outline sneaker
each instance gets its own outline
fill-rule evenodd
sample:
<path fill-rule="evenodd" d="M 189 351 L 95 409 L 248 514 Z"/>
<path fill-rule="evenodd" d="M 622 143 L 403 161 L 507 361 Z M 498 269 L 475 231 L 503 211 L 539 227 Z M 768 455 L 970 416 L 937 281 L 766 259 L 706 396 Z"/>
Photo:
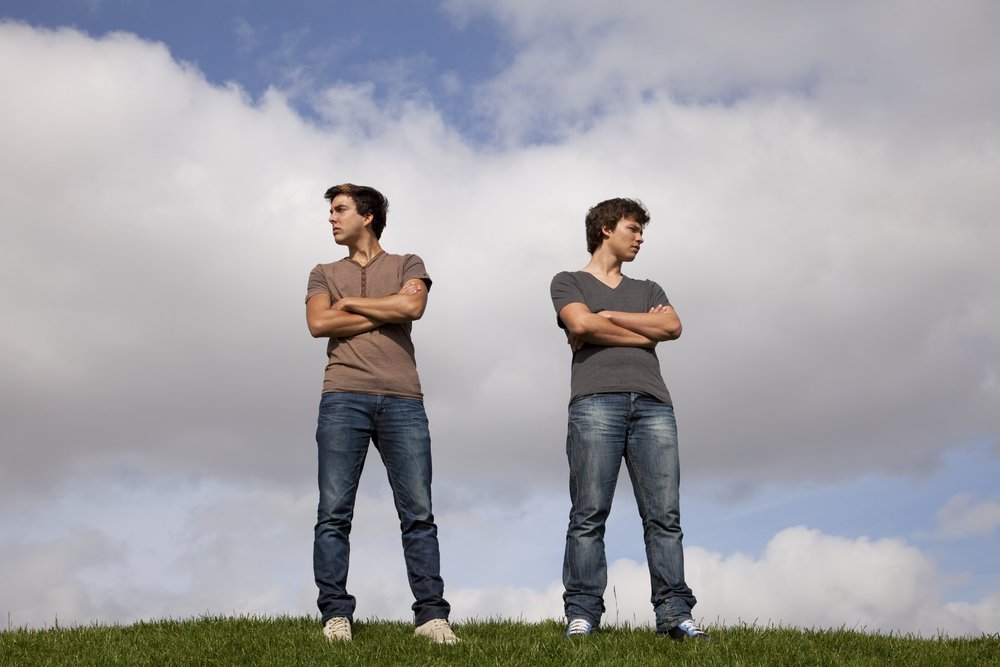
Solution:
<path fill-rule="evenodd" d="M 588 620 L 584 618 L 575 618 L 570 620 L 566 631 L 565 636 L 568 638 L 579 636 L 586 636 L 591 635 L 594 631 L 593 624 Z"/>
<path fill-rule="evenodd" d="M 669 629 L 667 633 L 671 638 L 677 641 L 683 641 L 687 636 L 694 640 L 710 640 L 710 635 L 701 629 L 691 618 L 682 622 L 677 626 Z"/>
<path fill-rule="evenodd" d="M 351 623 L 347 617 L 332 617 L 325 622 L 323 629 L 323 635 L 330 641 L 352 641 Z"/>
<path fill-rule="evenodd" d="M 433 619 L 415 628 L 414 635 L 425 637 L 438 644 L 455 644 L 460 642 L 460 639 L 456 636 L 447 620 L 442 618 Z"/>

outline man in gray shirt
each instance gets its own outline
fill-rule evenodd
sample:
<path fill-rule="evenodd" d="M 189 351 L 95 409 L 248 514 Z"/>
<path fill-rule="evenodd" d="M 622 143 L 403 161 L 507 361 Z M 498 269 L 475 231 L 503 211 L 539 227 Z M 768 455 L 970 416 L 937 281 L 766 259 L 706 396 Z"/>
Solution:
<path fill-rule="evenodd" d="M 681 336 L 681 322 L 660 286 L 651 281 L 634 280 L 621 274 L 622 263 L 632 261 L 639 251 L 649 214 L 640 202 L 620 198 L 603 201 L 589 210 L 586 219 L 587 246 L 592 258 L 582 271 L 558 273 L 551 282 L 551 294 L 559 326 L 565 329 L 573 355 L 567 441 L 572 508 L 567 533 L 563 572 L 565 614 L 568 622 L 566 637 L 589 635 L 598 628 L 605 608 L 603 596 L 608 581 L 604 535 L 622 459 L 626 461 L 643 526 L 657 632 L 677 640 L 709 638 L 692 619 L 691 610 L 697 601 L 685 581 L 679 507 L 679 466 L 676 427 L 671 397 L 664 383 L 655 350 L 657 344 Z"/>

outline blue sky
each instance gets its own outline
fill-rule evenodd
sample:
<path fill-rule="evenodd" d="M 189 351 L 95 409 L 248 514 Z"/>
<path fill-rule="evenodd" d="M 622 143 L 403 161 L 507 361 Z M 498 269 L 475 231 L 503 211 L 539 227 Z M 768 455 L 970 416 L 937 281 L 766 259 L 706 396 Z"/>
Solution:
<path fill-rule="evenodd" d="M 0 3 L 4 91 L 0 305 L 8 315 L 0 339 L 0 545 L 11 564 L 0 578 L 0 600 L 13 625 L 114 622 L 205 613 L 314 613 L 310 558 L 315 499 L 313 426 L 324 353 L 303 326 L 302 299 L 310 267 L 341 256 L 327 235 L 323 191 L 336 181 L 380 186 L 392 201 L 385 246 L 422 255 L 435 281 L 429 309 L 414 331 L 435 450 L 435 502 L 453 618 L 559 617 L 562 537 L 568 508 L 563 448 L 569 360 L 546 294 L 551 275 L 586 263 L 580 222 L 588 206 L 610 196 L 639 196 L 654 214 L 642 254 L 626 273 L 659 281 L 681 314 L 686 334 L 659 352 L 677 406 L 684 476 L 682 493 L 689 576 L 703 620 L 976 635 L 1000 628 L 1000 575 L 994 562 L 999 540 L 1000 274 L 996 268 L 1000 91 L 992 83 L 1000 61 L 994 4 L 970 2 L 949 11 L 897 2 L 752 8 L 743 3 L 531 3 L 466 0 L 408 3 L 92 2 Z M 384 472 L 372 456 L 359 498 L 351 582 L 361 616 L 408 618 L 409 600 Z M 640 527 L 625 475 L 609 527 L 608 554 L 619 619 L 651 622 Z"/>
<path fill-rule="evenodd" d="M 491 22 L 481 19 L 454 20 L 436 1 L 392 2 L 387 0 L 359 3 L 313 1 L 282 4 L 237 1 L 162 3 L 147 0 L 100 2 L 71 1 L 47 3 L 3 2 L 5 16 L 40 26 L 72 26 L 97 37 L 118 30 L 167 44 L 174 58 L 194 65 L 215 85 L 235 82 L 253 99 L 258 99 L 270 86 L 296 91 L 293 101 L 297 110 L 308 118 L 316 118 L 303 89 L 334 82 L 373 83 L 376 100 L 384 101 L 409 94 L 432 101 L 468 137 L 483 138 L 460 87 L 492 77 L 511 59 L 511 47 Z"/>

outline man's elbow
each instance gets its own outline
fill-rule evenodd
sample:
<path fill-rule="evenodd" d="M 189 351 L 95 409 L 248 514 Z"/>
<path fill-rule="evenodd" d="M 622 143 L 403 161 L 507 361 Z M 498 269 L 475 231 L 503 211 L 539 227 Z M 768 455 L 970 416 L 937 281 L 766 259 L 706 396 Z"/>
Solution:
<path fill-rule="evenodd" d="M 680 337 L 683 330 L 679 322 L 677 324 L 664 326 L 654 332 L 647 335 L 654 340 L 661 342 L 675 340 Z"/>
<path fill-rule="evenodd" d="M 590 329 L 587 325 L 586 318 L 582 317 L 570 317 L 564 319 L 563 323 L 567 331 L 574 336 L 582 336 L 591 333 Z"/>
<path fill-rule="evenodd" d="M 401 313 L 403 321 L 415 321 L 421 319 L 425 311 L 426 303 L 421 301 L 422 302 L 417 302 L 409 303 L 402 309 Z"/>
<path fill-rule="evenodd" d="M 314 338 L 320 338 L 326 335 L 322 329 L 319 323 L 311 319 L 307 319 L 307 325 L 310 335 Z"/>
<path fill-rule="evenodd" d="M 426 293 L 415 293 L 417 294 L 398 295 L 397 300 L 393 302 L 392 313 L 385 319 L 394 323 L 403 323 L 410 322 L 421 319 L 424 313 L 427 304 Z"/>

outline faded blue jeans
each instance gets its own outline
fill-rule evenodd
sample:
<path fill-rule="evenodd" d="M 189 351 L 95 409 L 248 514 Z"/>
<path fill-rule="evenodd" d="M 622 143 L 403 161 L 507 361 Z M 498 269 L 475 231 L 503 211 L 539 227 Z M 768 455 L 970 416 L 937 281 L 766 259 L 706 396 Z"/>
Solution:
<path fill-rule="evenodd" d="M 349 542 L 357 490 L 370 441 L 375 445 L 385 466 L 400 524 L 404 557 L 410 587 L 415 599 L 412 608 L 417 626 L 435 618 L 448 618 L 450 607 L 443 596 L 437 529 L 432 513 L 431 490 L 432 465 L 428 422 L 422 400 L 345 392 L 327 392 L 321 398 L 317 428 L 319 500 L 314 536 L 314 576 L 319 590 L 318 605 L 324 624 L 330 617 L 343 616 L 353 620 L 356 599 L 346 591 L 350 548 Z"/>
<path fill-rule="evenodd" d="M 663 632 L 690 618 L 696 599 L 685 582 L 679 506 L 679 460 L 675 418 L 672 407 L 641 393 L 607 393 L 582 396 L 571 403 L 569 410 L 567 442 L 572 506 L 566 540 L 563 574 L 565 611 L 567 618 L 586 618 L 597 627 L 605 608 L 603 596 L 607 585 L 607 567 L 604 538 L 607 518 L 610 512 L 622 459 L 627 465 L 642 522 L 657 630 Z"/>

